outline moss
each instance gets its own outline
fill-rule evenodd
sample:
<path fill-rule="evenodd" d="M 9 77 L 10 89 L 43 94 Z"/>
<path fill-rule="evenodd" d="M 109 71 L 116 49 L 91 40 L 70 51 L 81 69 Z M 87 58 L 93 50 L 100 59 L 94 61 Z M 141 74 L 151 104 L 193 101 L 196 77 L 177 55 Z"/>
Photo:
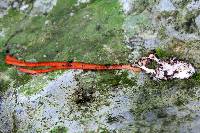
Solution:
<path fill-rule="evenodd" d="M 52 133 L 67 133 L 68 129 L 66 127 L 58 126 L 54 128 L 49 132 Z"/>
<path fill-rule="evenodd" d="M 78 61 L 92 63 L 112 64 L 115 63 L 127 63 L 130 51 L 127 47 L 123 45 L 123 33 L 122 26 L 124 18 L 123 14 L 120 10 L 121 8 L 117 0 L 108 1 L 96 0 L 92 1 L 88 4 L 82 4 L 79 6 L 75 6 L 76 1 L 72 0 L 59 0 L 57 4 L 49 14 L 31 17 L 27 16 L 22 22 L 24 15 L 16 10 L 10 10 L 7 16 L 0 20 L 2 22 L 0 26 L 9 29 L 6 33 L 6 38 L 1 44 L 2 47 L 6 40 L 10 49 L 10 53 L 20 59 L 26 60 L 43 61 L 53 60 L 60 61 Z M 32 76 L 19 73 L 16 71 L 10 71 L 9 74 L 15 82 L 15 87 L 20 87 L 21 92 L 29 95 L 39 91 L 38 87 L 33 88 L 28 86 L 28 83 L 33 81 Z M 114 80 L 110 80 L 108 84 L 115 86 L 119 85 L 120 80 L 119 76 Z M 45 75 L 51 80 L 56 78 L 60 73 L 56 73 L 52 74 Z M 2 63 L 2 69 L 6 70 L 7 66 Z M 106 82 L 102 77 L 100 82 Z M 2 59 L 4 59 L 5 54 L 2 54 Z M 104 77 L 108 79 L 112 77 L 106 76 Z M 123 80 L 126 85 L 128 81 Z M 73 16 L 69 15 L 74 12 Z M 38 83 L 39 88 L 42 86 Z M 16 31 L 19 31 L 16 35 Z"/>
<path fill-rule="evenodd" d="M 171 12 L 165 11 L 163 11 L 163 13 L 162 11 L 160 15 L 165 18 L 169 17 L 171 14 Z"/>
<path fill-rule="evenodd" d="M 165 11 L 161 12 L 159 17 L 157 18 L 159 19 L 161 17 L 167 20 L 170 18 L 170 22 L 169 20 L 170 25 L 173 25 L 174 29 L 181 33 L 187 33 L 185 34 L 189 33 L 190 34 L 195 33 L 199 33 L 198 31 L 198 27 L 195 22 L 195 18 L 199 15 L 200 11 L 198 10 L 188 11 L 185 7 L 183 8 L 178 8 L 181 10 L 169 11 L 171 12 Z M 186 2 L 180 1 L 174 1 L 174 3 L 178 4 L 175 6 L 185 6 L 189 1 L 186 0 Z"/>
<path fill-rule="evenodd" d="M 200 82 L 200 73 L 198 72 L 196 73 L 192 76 L 192 79 L 197 80 L 195 81 Z"/>
<path fill-rule="evenodd" d="M 195 18 L 198 16 L 199 12 L 199 11 L 188 12 L 184 11 L 182 12 L 186 12 L 184 16 L 182 13 L 178 12 L 180 13 L 178 13 L 174 16 L 175 22 L 175 29 L 178 31 L 180 31 L 188 33 L 193 33 L 198 32 L 198 28 L 195 22 Z"/>
<path fill-rule="evenodd" d="M 11 79 L 15 81 L 14 84 L 13 88 L 14 87 L 18 87 L 27 83 L 32 79 L 32 76 L 27 74 L 19 74 L 17 70 L 12 69 L 9 71 L 9 75 Z"/>
<path fill-rule="evenodd" d="M 186 44 L 177 40 L 173 40 L 172 43 L 167 46 L 163 46 L 162 48 L 162 46 L 155 49 L 156 55 L 159 56 L 157 57 L 162 59 L 166 60 L 164 59 L 169 59 L 175 57 L 179 59 L 183 59 L 185 53 L 184 52 L 183 48 L 185 48 L 182 46 Z"/>
<path fill-rule="evenodd" d="M 183 8 L 190 2 L 192 1 L 190 0 L 172 0 L 173 3 L 177 6 L 181 8 Z"/>
<path fill-rule="evenodd" d="M 81 106 L 88 106 L 88 104 L 94 102 L 95 98 L 96 97 L 93 97 L 94 92 L 95 94 L 95 89 L 93 88 L 83 88 L 85 89 L 81 88 L 77 90 L 76 90 L 74 94 L 73 95 L 73 100 L 76 104 L 77 105 L 80 107 Z"/>
<path fill-rule="evenodd" d="M 107 122 L 107 123 L 111 124 L 119 122 L 119 119 L 117 117 L 109 116 L 108 115 Z"/>
<path fill-rule="evenodd" d="M 9 40 L 16 31 L 20 29 L 21 28 L 17 26 L 21 21 L 25 15 L 24 14 L 19 12 L 19 11 L 13 9 L 9 9 L 8 14 L 9 15 L 7 15 L 2 18 L 0 18 L 0 29 L 4 29 L 5 31 L 5 37 L 2 37 L 0 40 L 0 50 L 1 48 L 0 53 L 0 72 L 5 72 L 8 68 L 9 66 L 4 62 L 6 53 L 5 46 L 5 42 L 6 44 L 8 39 Z"/>
<path fill-rule="evenodd" d="M 121 26 L 123 22 L 123 14 L 118 11 L 120 7 L 118 2 L 114 0 L 110 1 L 99 1 L 101 0 L 94 1 L 87 5 L 82 5 L 79 7 L 74 6 L 75 1 L 71 0 L 62 0 L 57 2 L 58 3 L 49 15 L 45 16 L 40 16 L 34 17 L 28 20 L 29 23 L 25 27 L 23 31 L 10 40 L 10 43 L 15 44 L 20 44 L 28 48 L 26 49 L 21 49 L 17 52 L 20 57 L 27 60 L 30 59 L 36 59 L 37 61 L 52 60 L 63 60 L 65 61 L 72 60 L 88 62 L 97 63 L 119 63 L 117 62 L 125 63 L 127 62 L 126 58 L 130 52 L 129 49 L 122 45 L 123 35 L 123 31 L 121 30 Z M 108 51 L 103 47 L 106 46 L 110 47 L 113 51 Z M 45 25 L 45 20 L 49 20 L 49 24 Z M 101 27 L 98 31 L 97 29 L 97 24 Z M 74 14 L 73 16 L 69 16 L 72 11 Z M 47 57 L 43 57 L 44 53 Z"/>
<path fill-rule="evenodd" d="M 156 61 L 152 61 L 151 63 L 146 66 L 151 69 L 156 69 L 158 65 Z"/>
<path fill-rule="evenodd" d="M 9 9 L 8 12 L 8 14 L 2 18 L 0 19 L 1 25 L 2 27 L 7 28 L 11 25 L 14 25 L 18 23 L 22 18 L 23 14 L 22 14 L 18 11 L 14 9 Z"/>
<path fill-rule="evenodd" d="M 60 71 L 55 71 L 47 74 L 48 76 L 47 75 L 48 79 L 49 80 L 54 80 L 58 78 L 58 77 L 64 73 L 64 71 L 62 70 L 58 70 Z"/>
<path fill-rule="evenodd" d="M 8 66 L 5 62 L 4 59 L 5 61 L 5 57 L 6 53 L 3 49 L 1 52 L 0 50 L 0 72 L 3 72 L 7 70 Z"/>
<path fill-rule="evenodd" d="M 185 105 L 186 104 L 190 101 L 194 101 L 199 99 L 196 96 L 196 91 L 198 91 L 194 88 L 198 88 L 200 85 L 197 81 L 191 78 L 189 79 L 182 80 L 176 79 L 167 81 L 159 80 L 161 81 L 156 81 L 152 80 L 146 81 L 144 85 L 137 88 L 134 92 L 137 97 L 137 99 L 133 108 L 131 112 L 133 112 L 134 115 L 137 120 L 141 120 L 141 116 L 145 113 L 153 110 L 165 108 L 169 106 L 176 106 L 176 107 Z"/>
<path fill-rule="evenodd" d="M 99 131 L 99 133 L 111 133 L 105 128 L 100 128 Z"/>
<path fill-rule="evenodd" d="M 196 86 L 200 86 L 200 73 L 198 72 L 196 72 L 190 79 L 188 85 Z M 193 82 L 190 82 L 191 81 Z"/>
<path fill-rule="evenodd" d="M 166 34 L 164 26 L 163 26 L 159 29 L 158 33 L 159 31 L 159 36 L 158 37 L 162 40 L 166 39 L 168 36 Z"/>
<path fill-rule="evenodd" d="M 169 51 L 159 48 L 156 48 L 156 53 L 159 58 L 167 58 L 171 56 L 172 56 Z"/>
<path fill-rule="evenodd" d="M 5 43 L 6 43 L 9 38 L 17 31 L 22 28 L 20 26 L 19 28 L 19 23 L 21 22 L 25 15 L 26 14 L 21 13 L 18 11 L 14 9 L 9 9 L 8 14 L 9 15 L 7 15 L 2 18 L 0 18 L 0 29 L 6 29 L 5 36 L 4 38 L 0 40 L 0 48 L 3 48 Z"/>
<path fill-rule="evenodd" d="M 23 0 L 23 2 L 25 2 L 27 4 L 31 4 L 36 0 Z"/>
<path fill-rule="evenodd" d="M 1 73 L 5 72 L 9 67 L 4 61 L 5 60 L 4 57 L 5 59 L 5 54 L 6 54 L 4 50 L 3 49 L 0 53 L 0 73 Z M 0 79 L 0 92 L 4 92 L 9 88 L 10 84 L 10 80 L 1 79 L 4 77 L 1 77 Z M 1 76 L 3 75 L 0 74 L 0 75 Z"/>
<path fill-rule="evenodd" d="M 9 86 L 10 82 L 11 81 L 7 81 L 0 79 L 0 92 L 4 92 L 8 89 L 10 85 Z"/>
<path fill-rule="evenodd" d="M 20 84 L 22 86 L 19 86 L 19 92 L 24 94 L 25 95 L 29 96 L 35 94 L 39 91 L 43 89 L 49 82 L 47 77 L 39 76 L 35 76 L 37 77 L 32 77 L 34 78 L 25 84 L 24 85 Z"/>
<path fill-rule="evenodd" d="M 128 16 L 127 17 L 124 23 L 124 28 L 126 32 L 126 34 L 128 37 L 132 37 L 143 32 L 143 29 L 148 30 L 152 30 L 151 23 L 151 22 L 148 16 L 149 16 L 149 13 L 146 11 L 142 12 L 141 14 L 137 14 L 137 15 L 132 14 Z"/>
<path fill-rule="evenodd" d="M 150 9 L 150 7 L 151 9 L 153 5 L 154 7 L 154 5 L 156 1 L 157 0 L 134 0 L 133 5 L 133 11 L 131 13 L 135 15 L 135 14 L 139 14 L 146 10 Z"/>
<path fill-rule="evenodd" d="M 140 13 L 144 11 L 149 5 L 150 4 L 149 1 L 151 0 L 136 0 L 135 2 L 134 0 L 134 5 L 135 9 L 134 9 L 136 13 Z"/>
<path fill-rule="evenodd" d="M 174 101 L 174 104 L 177 106 L 181 106 L 187 103 L 187 99 L 185 99 L 182 97 L 177 97 L 176 101 Z"/>
<path fill-rule="evenodd" d="M 76 80 L 78 81 L 78 85 L 79 89 L 73 95 L 72 100 L 77 106 L 81 106 L 95 103 L 97 105 L 102 104 L 102 101 L 102 100 L 106 99 L 105 97 L 109 96 L 109 92 L 112 90 L 117 89 L 130 88 L 137 84 L 136 83 L 135 79 L 130 77 L 129 76 L 127 71 L 101 71 L 97 72 L 84 72 L 79 75 L 76 76 Z M 96 92 L 105 98 L 101 99 L 98 98 L 100 97 L 95 97 L 92 95 L 97 93 Z M 107 104 L 106 100 L 103 104 L 105 105 Z"/>
<path fill-rule="evenodd" d="M 121 72 L 120 74 L 116 74 L 116 72 L 114 71 L 110 72 L 106 72 L 98 73 L 96 79 L 97 77 L 97 83 L 96 83 L 100 91 L 107 91 L 107 89 L 111 89 L 110 88 L 123 86 L 124 87 L 130 87 L 136 85 L 136 81 L 134 79 L 128 78 L 128 72 L 126 71 Z"/>

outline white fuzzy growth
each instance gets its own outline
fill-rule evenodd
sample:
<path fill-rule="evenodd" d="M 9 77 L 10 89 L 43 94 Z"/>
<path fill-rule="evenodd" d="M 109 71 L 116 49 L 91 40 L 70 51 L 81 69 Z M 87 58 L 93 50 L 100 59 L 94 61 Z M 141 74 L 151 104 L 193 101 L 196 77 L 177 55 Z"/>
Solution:
<path fill-rule="evenodd" d="M 186 78 L 190 78 L 188 77 L 193 76 L 191 75 L 195 73 L 195 69 L 194 68 L 191 64 L 183 63 L 179 63 L 175 65 L 174 69 L 180 71 L 178 73 L 174 75 L 174 78 L 179 78 L 181 79 Z"/>
<path fill-rule="evenodd" d="M 154 70 L 155 69 L 150 69 L 146 67 L 146 63 L 143 62 L 147 62 L 147 60 L 143 60 L 141 64 L 141 61 L 139 62 L 140 66 L 140 68 L 144 70 L 147 74 L 148 73 L 152 74 L 155 79 L 166 79 L 164 80 L 177 78 L 180 79 L 186 79 L 190 77 L 195 73 L 195 69 L 194 68 L 191 64 L 180 61 L 173 59 L 171 59 L 169 63 L 164 61 L 162 61 L 157 58 L 152 54 L 150 54 L 149 57 L 144 57 L 142 58 L 147 58 L 151 59 L 155 61 L 159 64 L 157 68 Z"/>
<path fill-rule="evenodd" d="M 182 79 L 183 79 L 191 77 L 195 72 L 195 71 L 194 67 L 190 64 L 182 62 L 177 61 L 179 62 L 172 64 L 170 64 L 165 62 L 161 62 L 162 66 L 162 68 L 158 68 L 156 71 L 156 75 L 155 77 L 159 79 L 165 79 L 165 78 L 167 79 L 168 77 L 166 77 L 165 73 L 164 75 L 165 71 L 167 71 L 167 76 L 170 76 L 169 77 L 171 79 L 175 78 Z"/>

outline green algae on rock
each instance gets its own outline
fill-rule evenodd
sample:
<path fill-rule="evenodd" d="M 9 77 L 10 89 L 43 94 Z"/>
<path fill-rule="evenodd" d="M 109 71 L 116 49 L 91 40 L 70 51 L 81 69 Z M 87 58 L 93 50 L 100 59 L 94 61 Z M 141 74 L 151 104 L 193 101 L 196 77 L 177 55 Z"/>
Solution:
<path fill-rule="evenodd" d="M 82 61 L 90 63 L 94 62 L 97 63 L 126 63 L 128 54 L 131 51 L 122 45 L 123 36 L 123 30 L 122 32 L 121 27 L 123 20 L 123 14 L 119 11 L 120 7 L 117 1 L 108 2 L 98 1 L 91 2 L 90 4 L 80 4 L 79 6 L 75 6 L 76 2 L 72 0 L 68 1 L 60 0 L 53 9 L 47 16 L 43 15 L 28 17 L 21 23 L 14 24 L 18 27 L 22 27 L 20 32 L 14 35 L 7 43 L 11 53 L 15 55 L 20 58 L 28 60 L 37 61 L 52 60 L 67 61 L 71 60 Z M 16 28 L 12 27 L 13 33 Z M 81 24 L 77 24 L 76 22 L 82 22 Z M 18 86 L 23 85 L 19 83 Z M 61 11 L 65 10 L 66 13 Z M 22 75 L 16 75 L 22 77 Z M 70 14 L 73 13 L 73 16 Z M 106 16 L 110 16 L 109 18 Z"/>
<path fill-rule="evenodd" d="M 20 43 L 23 47 L 23 44 L 27 49 L 22 49 L 18 52 L 18 56 L 27 60 L 33 58 L 38 61 L 45 60 L 74 60 L 87 62 L 108 63 L 112 63 L 118 61 L 117 63 L 123 63 L 128 55 L 128 49 L 122 45 L 122 40 L 123 38 L 121 30 L 121 26 L 123 21 L 123 15 L 115 10 L 120 8 L 117 1 L 108 2 L 98 1 L 92 2 L 88 5 L 82 5 L 79 7 L 74 6 L 75 2 L 73 1 L 59 1 L 55 7 L 48 16 L 39 16 L 31 18 L 31 23 L 27 25 L 27 28 L 25 27 L 23 32 L 19 33 L 8 42 L 12 44 L 16 44 Z M 103 46 L 112 47 L 113 50 L 109 54 L 104 50 Z M 63 10 L 66 9 L 66 14 L 62 14 L 61 10 Z M 44 24 L 47 19 L 50 22 L 46 25 Z M 98 24 L 100 27 L 99 32 L 96 28 Z M 42 47 L 49 48 L 48 52 Z M 73 16 L 69 16 L 72 11 L 74 14 Z M 44 53 L 46 55 L 45 58 L 43 57 Z M 80 24 L 76 24 L 79 20 Z M 110 14 L 109 18 L 106 17 Z M 81 44 L 81 49 L 79 48 Z M 107 56 L 112 55 L 114 56 Z"/>
<path fill-rule="evenodd" d="M 67 133 L 67 128 L 66 127 L 58 126 L 54 128 L 49 132 L 52 133 Z"/>

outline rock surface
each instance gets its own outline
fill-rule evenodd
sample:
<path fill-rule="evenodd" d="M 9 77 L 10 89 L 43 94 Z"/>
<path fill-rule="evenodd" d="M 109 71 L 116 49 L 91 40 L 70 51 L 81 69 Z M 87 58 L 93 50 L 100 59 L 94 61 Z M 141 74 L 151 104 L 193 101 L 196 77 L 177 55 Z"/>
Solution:
<path fill-rule="evenodd" d="M 200 14 L 199 5 L 199 1 L 191 0 L 128 0 L 110 1 L 100 0 L 96 1 L 82 0 L 8 0 L 0 0 L 0 132 L 6 133 L 13 132 L 67 132 L 71 133 L 78 132 L 195 132 L 199 132 L 200 114 L 199 110 L 200 106 L 200 74 L 199 70 L 200 66 L 200 37 L 199 18 Z M 195 73 L 192 77 L 183 80 L 177 79 L 154 81 L 146 73 L 134 73 L 122 70 L 110 71 L 75 71 L 71 70 L 65 71 L 58 71 L 42 75 L 28 75 L 18 72 L 14 67 L 6 65 L 4 61 L 6 53 L 6 49 L 9 49 L 11 54 L 22 60 L 33 61 L 77 61 L 101 64 L 125 64 L 137 62 L 139 58 L 146 56 L 153 50 L 160 59 L 165 60 L 176 57 L 185 62 L 191 63 L 195 68 Z M 155 67 L 155 61 L 148 65 L 151 69 Z"/>

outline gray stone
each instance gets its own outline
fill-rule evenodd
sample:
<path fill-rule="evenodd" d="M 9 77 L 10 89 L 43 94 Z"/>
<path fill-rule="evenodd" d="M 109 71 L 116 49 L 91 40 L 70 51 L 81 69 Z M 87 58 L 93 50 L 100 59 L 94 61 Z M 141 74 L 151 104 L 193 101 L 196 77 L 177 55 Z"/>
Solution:
<path fill-rule="evenodd" d="M 157 10 L 162 12 L 163 11 L 174 11 L 176 9 L 172 2 L 169 0 L 161 0 L 157 7 L 156 8 Z"/>
<path fill-rule="evenodd" d="M 7 1 L 5 0 L 1 0 L 0 3 L 0 8 L 3 9 L 7 9 L 9 5 Z"/>
<path fill-rule="evenodd" d="M 196 17 L 195 22 L 198 27 L 200 33 L 200 15 Z"/>
<path fill-rule="evenodd" d="M 31 14 L 32 16 L 39 15 L 45 13 L 47 13 L 52 10 L 55 5 L 56 5 L 57 1 L 58 0 L 36 0 L 34 3 L 33 8 Z"/>

